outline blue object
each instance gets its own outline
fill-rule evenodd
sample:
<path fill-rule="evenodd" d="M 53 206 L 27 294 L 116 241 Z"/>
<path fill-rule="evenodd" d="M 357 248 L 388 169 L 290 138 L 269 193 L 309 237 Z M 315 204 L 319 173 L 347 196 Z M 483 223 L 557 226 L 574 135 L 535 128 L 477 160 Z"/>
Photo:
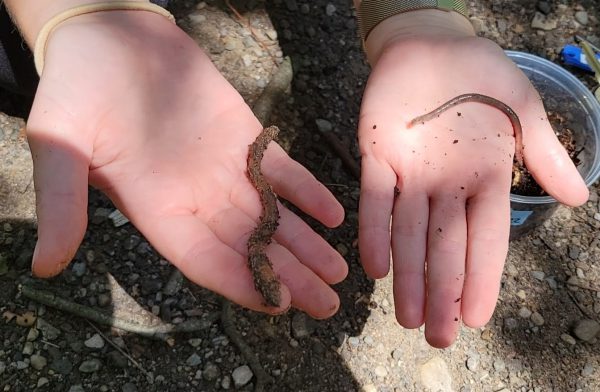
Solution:
<path fill-rule="evenodd" d="M 570 44 L 563 47 L 562 52 L 561 51 L 565 64 L 571 65 L 588 71 L 593 72 L 592 68 L 588 64 L 586 60 L 586 56 L 581 48 L 575 45 L 570 45 Z M 596 58 L 600 61 L 600 54 L 596 54 Z"/>

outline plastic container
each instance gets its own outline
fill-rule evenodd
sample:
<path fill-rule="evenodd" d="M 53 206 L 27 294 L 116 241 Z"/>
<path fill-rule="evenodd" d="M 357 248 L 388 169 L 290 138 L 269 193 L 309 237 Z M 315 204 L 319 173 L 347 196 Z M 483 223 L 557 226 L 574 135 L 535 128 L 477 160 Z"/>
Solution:
<path fill-rule="evenodd" d="M 578 156 L 580 162 L 578 169 L 588 186 L 592 185 L 600 176 L 600 104 L 586 86 L 570 73 L 558 65 L 540 57 L 521 52 L 506 51 L 507 56 L 512 59 L 527 76 L 543 98 L 544 105 L 547 111 L 553 111 L 562 115 L 566 120 L 566 125 L 572 130 L 578 150 L 585 147 Z M 510 193 L 511 207 L 511 225 L 510 238 L 515 239 L 519 238 L 542 223 L 551 216 L 560 203 L 550 196 L 537 197 L 517 195 Z M 570 103 L 568 110 L 565 110 L 565 101 Z"/>

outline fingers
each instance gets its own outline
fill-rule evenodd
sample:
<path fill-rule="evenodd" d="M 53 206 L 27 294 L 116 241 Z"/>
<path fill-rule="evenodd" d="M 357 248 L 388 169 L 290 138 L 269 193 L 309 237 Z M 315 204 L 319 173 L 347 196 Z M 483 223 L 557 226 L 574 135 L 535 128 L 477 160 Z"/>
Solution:
<path fill-rule="evenodd" d="M 578 206 L 583 204 L 587 201 L 589 194 L 587 187 L 565 149 L 557 139 L 543 109 L 538 108 L 540 101 L 532 99 L 531 107 L 526 111 L 527 115 L 522 118 L 523 126 L 523 138 L 525 162 L 528 169 L 533 175 L 537 182 L 552 196 L 559 201 L 570 206 Z"/>
<path fill-rule="evenodd" d="M 279 203 L 278 207 L 280 214 L 280 224 L 274 236 L 278 243 L 286 248 L 302 263 L 314 272 L 323 280 L 329 284 L 336 284 L 343 280 L 348 272 L 348 266 L 343 258 L 331 245 L 295 214 Z M 231 200 L 233 204 L 246 214 L 246 219 L 253 219 L 246 224 L 256 225 L 255 220 L 261 213 L 261 209 L 257 194 L 250 184 L 241 182 L 236 191 L 232 193 Z M 252 230 L 254 226 L 250 226 L 246 230 Z"/>
<path fill-rule="evenodd" d="M 336 284 L 342 281 L 347 276 L 348 270 L 348 265 L 341 255 L 326 242 L 320 235 L 315 232 L 303 221 L 299 217 L 283 206 L 279 205 L 281 217 L 281 222 L 280 226 L 275 234 L 275 239 L 283 246 L 293 253 L 296 258 L 303 264 L 315 273 L 322 279 L 329 284 Z"/>
<path fill-rule="evenodd" d="M 393 205 L 394 191 L 396 183 L 396 175 L 392 168 L 366 155 L 362 160 L 361 188 L 359 206 L 359 246 L 362 264 L 367 274 L 372 278 L 381 278 L 388 274 L 389 268 L 390 246 L 390 219 Z"/>
<path fill-rule="evenodd" d="M 265 177 L 276 193 L 319 221 L 329 227 L 336 227 L 340 225 L 345 217 L 343 208 L 330 191 L 322 184 L 305 168 L 297 162 L 291 159 L 280 146 L 275 143 L 271 143 L 266 151 L 261 165 Z"/>
<path fill-rule="evenodd" d="M 505 197 L 503 192 L 493 192 L 481 193 L 473 197 L 469 201 L 467 213 L 468 227 L 468 234 L 466 274 L 462 300 L 462 314 L 464 322 L 467 326 L 475 328 L 485 325 L 492 316 L 499 293 L 501 276 L 508 248 L 508 241 L 510 229 L 510 200 Z"/>
<path fill-rule="evenodd" d="M 278 244 L 272 244 L 266 249 L 276 273 L 284 284 L 289 288 L 293 306 L 305 311 L 315 318 L 325 318 L 334 314 L 339 306 L 339 300 L 335 292 L 309 268 L 302 264 L 290 251 Z M 231 247 L 245 258 L 247 254 L 246 244 L 250 234 L 256 226 L 256 222 L 234 206 L 224 209 L 207 222 L 209 227 L 222 243 Z"/>
<path fill-rule="evenodd" d="M 263 299 L 254 287 L 253 280 L 247 265 L 247 259 L 228 245 L 221 242 L 212 230 L 201 222 L 195 215 L 158 216 L 146 217 L 144 222 L 139 222 L 147 239 L 191 281 L 224 296 L 234 302 L 250 309 L 267 313 L 276 314 L 286 311 L 291 303 L 291 295 L 287 286 L 281 284 L 281 302 L 278 308 L 266 306 Z M 231 230 L 236 230 L 235 225 Z"/>
<path fill-rule="evenodd" d="M 84 236 L 87 222 L 88 176 L 89 161 L 78 151 L 47 134 L 31 128 L 28 137 L 34 164 L 34 179 L 36 194 L 36 207 L 38 223 L 38 237 L 32 261 L 32 271 L 35 276 L 42 277 L 52 277 L 61 272 L 68 264 L 74 256 Z"/>
<path fill-rule="evenodd" d="M 279 308 L 267 307 L 254 286 L 252 277 L 247 264 L 247 253 L 246 242 L 256 223 L 236 208 L 232 207 L 222 210 L 210 219 L 206 227 L 199 218 L 193 215 L 156 218 L 156 222 L 144 225 L 151 228 L 149 233 L 145 233 L 149 240 L 192 281 L 218 293 L 243 306 L 259 311 L 276 314 L 286 310 L 291 305 L 303 310 L 315 318 L 323 318 L 331 316 L 339 306 L 337 294 L 308 268 L 301 264 L 288 250 L 277 244 L 268 245 L 267 254 L 273 265 L 274 270 L 281 280 L 281 303 Z"/>
<path fill-rule="evenodd" d="M 467 223 L 465 217 L 465 201 L 439 195 L 431 198 L 428 237 L 427 262 L 427 295 L 425 337 L 432 346 L 440 348 L 449 346 L 456 337 L 460 323 L 461 306 L 460 301 L 462 294 L 464 280 L 467 233 Z"/>
<path fill-rule="evenodd" d="M 399 323 L 406 328 L 416 328 L 423 324 L 426 298 L 425 287 L 425 262 L 427 242 L 427 232 L 429 216 L 429 201 L 426 192 L 412 191 L 410 187 L 406 185 L 397 198 L 394 206 L 392 228 L 392 243 L 395 309 L 396 317 Z"/>

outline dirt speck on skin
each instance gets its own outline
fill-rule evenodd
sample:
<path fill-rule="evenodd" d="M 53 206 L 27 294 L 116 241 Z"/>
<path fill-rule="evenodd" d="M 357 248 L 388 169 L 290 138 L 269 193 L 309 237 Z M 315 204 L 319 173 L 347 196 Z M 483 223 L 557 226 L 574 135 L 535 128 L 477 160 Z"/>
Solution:
<path fill-rule="evenodd" d="M 424 328 L 404 329 L 398 326 L 394 313 L 392 274 L 376 282 L 366 277 L 360 264 L 357 246 L 359 184 L 316 129 L 315 120 L 324 118 L 358 162 L 360 154 L 355 139 L 360 102 L 369 71 L 363 57 L 350 2 L 343 0 L 289 0 L 230 2 L 250 24 L 241 23 L 222 1 L 175 0 L 173 9 L 179 24 L 204 48 L 224 75 L 252 105 L 285 54 L 293 57 L 294 79 L 290 95 L 282 101 L 270 121 L 282 130 L 278 141 L 292 157 L 302 163 L 336 195 L 347 211 L 346 221 L 337 229 L 326 229 L 307 217 L 307 221 L 347 259 L 350 273 L 346 281 L 333 286 L 342 300 L 339 311 L 329 320 L 314 320 L 295 309 L 276 318 L 235 307 L 234 325 L 274 382 L 269 388 L 275 391 L 420 391 L 438 386 L 445 391 L 591 391 L 600 390 L 600 353 L 597 336 L 586 336 L 577 327 L 584 320 L 600 321 L 600 266 L 600 223 L 598 186 L 592 187 L 590 200 L 580 208 L 560 207 L 548 221 L 528 235 L 512 242 L 502 277 L 498 305 L 490 321 L 483 328 L 461 328 L 456 344 L 446 350 L 433 349 L 425 343 Z M 31 177 L 26 146 L 16 140 L 22 120 L 0 115 L 0 314 L 33 310 L 42 321 L 34 330 L 0 318 L 0 384 L 7 383 L 11 391 L 48 390 L 84 390 L 131 391 L 232 390 L 247 362 L 219 322 L 210 322 L 200 333 L 174 336 L 169 342 L 151 340 L 98 326 L 123 352 L 106 342 L 102 347 L 89 341 L 97 332 L 87 322 L 30 301 L 18 295 L 17 284 L 33 281 L 28 271 L 35 239 Z M 123 318 L 118 304 L 112 303 L 108 271 L 140 307 L 170 323 L 181 323 L 220 311 L 220 297 L 180 277 L 131 224 L 115 228 L 108 216 L 115 207 L 100 193 L 90 190 L 89 227 L 82 245 L 66 272 L 52 280 L 32 282 L 69 299 Z M 559 50 L 577 33 L 598 42 L 600 8 L 595 0 L 574 2 L 538 1 L 503 2 L 484 0 L 470 3 L 470 17 L 478 34 L 498 42 L 504 48 L 532 53 L 560 63 Z M 1 92 L 0 110 L 24 117 L 25 102 Z M 592 75 L 571 69 L 589 87 L 593 82 Z M 253 391 L 255 378 L 235 389 Z M 531 28 L 537 13 L 536 22 L 544 21 L 549 30 Z M 124 353 L 152 375 L 151 382 Z"/>

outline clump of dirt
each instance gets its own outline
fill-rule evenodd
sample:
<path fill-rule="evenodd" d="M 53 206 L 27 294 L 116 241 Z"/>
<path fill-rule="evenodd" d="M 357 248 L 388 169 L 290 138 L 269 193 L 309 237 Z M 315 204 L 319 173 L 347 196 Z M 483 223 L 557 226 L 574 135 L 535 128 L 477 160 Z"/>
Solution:
<path fill-rule="evenodd" d="M 565 149 L 575 166 L 579 166 L 581 162 L 578 156 L 583 151 L 584 147 L 578 149 L 574 132 L 569 126 L 565 117 L 561 114 L 553 111 L 548 111 L 548 119 L 552 126 L 559 141 Z M 533 176 L 525 166 L 515 164 L 513 167 L 511 193 L 517 195 L 538 197 L 547 195 L 543 188 L 536 182 Z"/>

